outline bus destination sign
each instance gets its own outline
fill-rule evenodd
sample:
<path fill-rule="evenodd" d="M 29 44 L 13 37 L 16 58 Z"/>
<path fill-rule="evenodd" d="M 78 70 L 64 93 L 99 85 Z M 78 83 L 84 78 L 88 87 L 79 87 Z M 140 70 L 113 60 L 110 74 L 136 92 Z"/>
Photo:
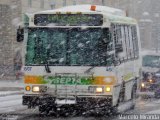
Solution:
<path fill-rule="evenodd" d="M 103 23 L 103 15 L 99 14 L 36 14 L 34 17 L 34 24 L 37 26 L 101 26 Z"/>

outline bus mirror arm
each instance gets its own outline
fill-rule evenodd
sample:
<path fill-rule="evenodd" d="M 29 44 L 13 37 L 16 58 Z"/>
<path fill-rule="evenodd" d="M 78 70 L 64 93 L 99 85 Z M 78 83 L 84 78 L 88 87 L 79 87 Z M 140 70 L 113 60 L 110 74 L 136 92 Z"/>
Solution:
<path fill-rule="evenodd" d="M 51 71 L 48 64 L 45 64 L 45 69 L 47 73 L 51 73 Z"/>
<path fill-rule="evenodd" d="M 17 42 L 22 42 L 24 38 L 24 28 L 19 27 L 17 30 Z"/>

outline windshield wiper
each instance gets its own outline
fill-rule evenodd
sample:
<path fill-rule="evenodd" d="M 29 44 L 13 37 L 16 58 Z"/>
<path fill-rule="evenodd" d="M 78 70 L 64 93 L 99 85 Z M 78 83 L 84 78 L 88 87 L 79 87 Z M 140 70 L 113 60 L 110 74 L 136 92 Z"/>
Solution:
<path fill-rule="evenodd" d="M 45 64 L 45 69 L 47 73 L 51 73 L 51 71 L 49 67 L 48 62 Z"/>
<path fill-rule="evenodd" d="M 93 69 L 97 66 L 95 65 L 92 66 L 85 71 L 84 73 L 90 73 L 92 69 Z"/>

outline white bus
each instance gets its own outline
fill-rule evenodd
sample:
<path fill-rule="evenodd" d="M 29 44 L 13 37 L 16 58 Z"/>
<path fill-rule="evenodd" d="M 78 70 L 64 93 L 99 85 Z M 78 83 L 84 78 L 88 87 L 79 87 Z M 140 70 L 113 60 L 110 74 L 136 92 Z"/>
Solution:
<path fill-rule="evenodd" d="M 18 30 L 17 41 L 23 41 L 23 49 L 24 47 L 23 56 L 23 68 L 24 74 L 25 92 L 23 96 L 23 105 L 26 105 L 30 108 L 38 106 L 40 113 L 47 113 L 51 110 L 57 114 L 62 114 L 68 110 L 73 113 L 72 109 L 73 105 L 77 111 L 81 111 L 81 113 L 87 113 L 87 111 L 98 110 L 105 111 L 102 113 L 107 114 L 108 109 L 117 108 L 117 106 L 128 101 L 134 101 L 136 92 L 136 84 L 139 77 L 139 72 L 141 65 L 141 57 L 139 56 L 140 46 L 139 48 L 140 42 L 139 37 L 138 26 L 136 20 L 125 16 L 125 13 L 121 10 L 103 6 L 81 5 L 70 6 L 59 9 L 44 11 L 29 15 L 25 15 L 24 28 Z"/>

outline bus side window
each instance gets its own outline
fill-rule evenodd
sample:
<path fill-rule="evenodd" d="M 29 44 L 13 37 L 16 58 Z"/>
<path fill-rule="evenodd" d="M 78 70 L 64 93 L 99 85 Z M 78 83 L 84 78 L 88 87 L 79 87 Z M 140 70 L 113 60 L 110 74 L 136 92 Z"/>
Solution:
<path fill-rule="evenodd" d="M 122 36 L 121 27 L 118 23 L 117 25 L 115 24 L 111 25 L 113 26 L 113 36 L 115 44 L 115 61 L 118 62 L 116 61 L 122 62 L 123 56 L 124 58 L 123 51 L 124 51 L 123 42 Z"/>
<path fill-rule="evenodd" d="M 124 61 L 134 59 L 134 49 L 133 36 L 131 28 L 131 26 L 127 25 L 122 25 L 121 28 L 123 42 L 124 52 Z"/>
<path fill-rule="evenodd" d="M 121 35 L 122 42 L 123 52 L 121 54 L 120 58 L 122 62 L 124 62 L 128 59 L 127 56 L 127 52 L 126 39 L 125 29 L 125 25 L 121 25 L 120 27 Z"/>
<path fill-rule="evenodd" d="M 120 25 L 116 25 L 116 34 L 115 47 L 116 53 L 118 54 L 122 52 L 123 52 L 122 40 L 121 33 Z"/>
<path fill-rule="evenodd" d="M 130 46 L 129 35 L 129 31 L 128 27 L 130 26 L 126 25 L 125 26 L 125 41 L 126 45 L 125 43 L 126 47 L 126 54 L 127 52 L 126 56 L 127 54 L 127 59 L 130 59 Z"/>
<path fill-rule="evenodd" d="M 129 41 L 130 45 L 129 50 L 130 58 L 133 59 L 134 59 L 134 49 L 133 46 L 134 48 L 133 44 L 133 40 L 132 36 L 133 38 L 131 28 L 133 26 L 129 26 L 128 28 L 129 32 Z"/>
<path fill-rule="evenodd" d="M 131 29 L 132 35 L 133 47 L 133 51 L 134 57 L 136 60 L 139 56 L 139 55 L 138 52 L 139 54 L 138 50 L 139 52 L 138 45 L 138 40 L 137 33 L 136 26 L 132 26 Z"/>
<path fill-rule="evenodd" d="M 109 29 L 107 28 L 108 29 L 104 29 L 103 32 L 103 41 L 104 43 L 102 44 L 106 44 L 107 50 L 108 51 L 113 51 L 113 40 L 111 38 L 111 33 Z"/>

